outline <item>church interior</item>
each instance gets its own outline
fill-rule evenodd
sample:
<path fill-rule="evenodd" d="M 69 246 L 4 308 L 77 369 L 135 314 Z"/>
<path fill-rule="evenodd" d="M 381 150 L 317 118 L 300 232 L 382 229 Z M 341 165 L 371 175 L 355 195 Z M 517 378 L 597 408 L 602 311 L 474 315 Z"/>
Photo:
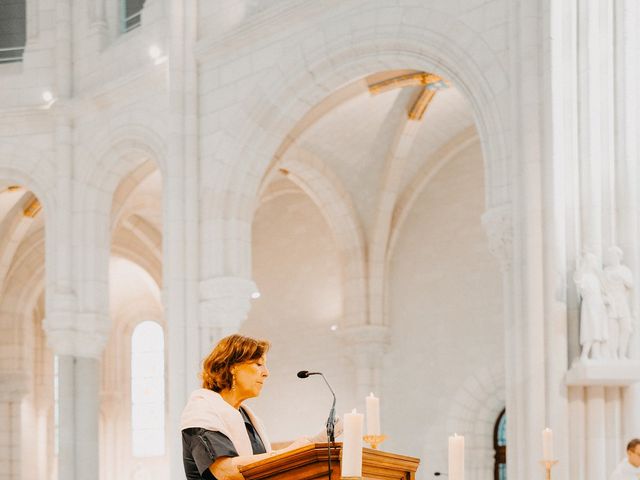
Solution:
<path fill-rule="evenodd" d="M 298 370 L 322 371 L 336 393 L 338 414 L 364 409 L 367 394 L 379 396 L 384 451 L 420 458 L 417 480 L 448 472 L 447 438 L 455 433 L 465 436 L 465 480 L 531 480 L 544 478 L 543 429 L 554 430 L 554 480 L 607 479 L 624 455 L 627 441 L 640 435 L 640 290 L 632 285 L 640 273 L 640 32 L 640 3 L 629 0 L 4 0 L 0 4 L 0 480 L 183 480 L 179 418 L 190 392 L 199 387 L 201 362 L 218 340 L 235 332 L 269 341 L 269 377 L 259 398 L 248 401 L 267 426 L 272 441 L 281 444 L 323 429 L 332 395 L 319 378 L 297 379 Z"/>

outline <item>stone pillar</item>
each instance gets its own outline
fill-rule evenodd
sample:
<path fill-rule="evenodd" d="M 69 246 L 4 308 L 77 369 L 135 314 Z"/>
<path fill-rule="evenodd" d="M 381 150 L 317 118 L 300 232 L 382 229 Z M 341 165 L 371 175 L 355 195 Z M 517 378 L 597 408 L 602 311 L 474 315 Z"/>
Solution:
<path fill-rule="evenodd" d="M 607 478 L 605 453 L 606 449 L 605 440 L 605 388 L 601 386 L 592 386 L 586 388 L 586 396 L 587 400 L 586 409 L 586 448 L 586 457 L 587 463 L 586 465 L 587 479 L 592 480 Z"/>
<path fill-rule="evenodd" d="M 201 230 L 201 189 L 199 185 L 201 167 L 198 144 L 198 69 L 194 56 L 194 47 L 197 34 L 197 2 L 178 0 L 171 1 L 154 0 L 146 2 L 143 11 L 143 23 L 153 23 L 155 18 L 164 18 L 167 23 L 169 34 L 166 39 L 169 73 L 168 81 L 170 113 L 167 144 L 168 154 L 166 177 L 163 187 L 166 196 L 163 205 L 163 298 L 167 321 L 168 368 L 167 372 L 168 404 L 167 432 L 178 432 L 181 412 L 191 391 L 199 385 L 197 374 L 200 361 L 199 315 L 200 299 L 199 292 L 203 258 L 210 250 L 217 250 L 218 246 L 204 239 Z M 170 435 L 168 440 L 170 460 L 170 478 L 182 478 L 184 474 L 182 462 L 180 435 Z"/>
<path fill-rule="evenodd" d="M 635 2 L 582 0 L 577 3 L 577 45 L 578 57 L 577 68 L 579 113 L 578 122 L 580 189 L 580 212 L 579 217 L 581 237 L 578 244 L 602 258 L 603 247 L 620 244 L 626 255 L 625 261 L 637 279 L 638 273 L 637 240 L 637 188 L 635 184 L 637 153 L 637 95 L 634 79 L 637 75 L 637 33 L 638 7 Z M 632 399 L 635 386 L 627 386 L 626 379 L 615 379 L 620 366 L 610 365 L 609 370 L 597 385 L 589 380 L 571 387 L 572 403 L 572 457 L 572 478 L 583 476 L 588 480 L 606 477 L 623 452 L 624 431 L 634 424 L 633 410 L 637 410 L 638 398 Z M 625 412 L 627 402 L 635 404 L 628 418 Z M 569 375 L 578 367 L 574 365 Z M 587 416 L 580 417 L 582 410 Z M 637 306 L 637 293 L 634 302 Z"/>
<path fill-rule="evenodd" d="M 505 400 L 507 420 L 507 445 L 517 445 L 522 438 L 522 433 L 516 428 L 517 422 L 516 416 L 520 414 L 518 392 L 519 388 L 518 379 L 521 375 L 517 360 L 516 344 L 515 339 L 517 335 L 516 325 L 513 319 L 513 303 L 512 299 L 513 291 L 512 283 L 513 251 L 513 221 L 511 205 L 503 205 L 493 208 L 484 213 L 482 217 L 482 222 L 488 241 L 489 250 L 499 263 L 503 279 L 503 317 L 505 333 L 505 388 L 506 396 Z M 519 462 L 523 452 L 517 448 L 508 448 L 507 478 L 518 478 Z"/>
<path fill-rule="evenodd" d="M 88 10 L 89 30 L 89 46 L 90 50 L 94 55 L 98 55 L 104 48 L 108 40 L 108 28 L 106 19 L 105 0 L 91 0 L 87 5 Z"/>
<path fill-rule="evenodd" d="M 60 296 L 54 299 L 52 311 L 43 322 L 49 346 L 58 357 L 59 413 L 59 478 L 69 480 L 81 480 L 94 477 L 99 471 L 99 447 L 98 443 L 100 370 L 99 362 L 108 337 L 108 319 L 105 315 L 95 314 L 73 314 L 73 296 Z"/>
<path fill-rule="evenodd" d="M 355 368 L 356 376 L 355 400 L 360 410 L 364 412 L 364 399 L 370 392 L 374 392 L 378 397 L 382 390 L 381 375 L 384 357 L 388 349 L 390 340 L 389 335 L 389 327 L 380 325 L 364 325 L 348 327 L 341 331 L 341 338 L 348 347 L 346 350 Z"/>
<path fill-rule="evenodd" d="M 13 480 L 21 477 L 21 471 L 25 468 L 21 464 L 22 459 L 20 454 L 22 441 L 21 406 L 25 397 L 29 392 L 29 376 L 22 372 L 1 372 L 0 377 L 0 480 Z"/>
<path fill-rule="evenodd" d="M 637 26 L 640 21 L 640 5 L 635 0 L 622 0 L 614 2 L 615 14 L 615 38 L 617 47 L 615 53 L 616 119 L 621 131 L 616 140 L 615 182 L 617 242 L 625 254 L 625 263 L 632 271 L 636 285 L 633 292 L 631 302 L 635 323 L 629 349 L 630 357 L 635 360 L 640 360 L 640 270 L 640 256 L 637 249 L 640 238 L 638 231 L 638 217 L 640 213 L 639 195 L 637 183 L 640 127 L 640 119 L 638 113 L 640 106 L 640 98 L 637 87 L 637 77 L 640 72 L 640 61 L 637 54 L 640 49 L 640 37 Z M 631 438 L 640 437 L 640 384 L 633 384 L 622 391 L 622 441 L 624 445 Z"/>

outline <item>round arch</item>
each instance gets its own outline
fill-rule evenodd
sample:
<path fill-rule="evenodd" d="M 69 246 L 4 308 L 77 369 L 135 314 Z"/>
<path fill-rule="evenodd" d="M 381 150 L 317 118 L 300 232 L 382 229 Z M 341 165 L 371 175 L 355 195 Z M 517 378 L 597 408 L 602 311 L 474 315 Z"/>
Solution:
<path fill-rule="evenodd" d="M 450 408 L 446 427 L 448 432 L 457 432 L 465 435 L 468 445 L 473 446 L 468 457 L 467 466 L 471 479 L 492 478 L 494 470 L 494 449 L 493 440 L 495 421 L 500 413 L 505 407 L 505 374 L 502 366 L 497 365 L 479 370 L 465 380 L 454 397 Z"/>

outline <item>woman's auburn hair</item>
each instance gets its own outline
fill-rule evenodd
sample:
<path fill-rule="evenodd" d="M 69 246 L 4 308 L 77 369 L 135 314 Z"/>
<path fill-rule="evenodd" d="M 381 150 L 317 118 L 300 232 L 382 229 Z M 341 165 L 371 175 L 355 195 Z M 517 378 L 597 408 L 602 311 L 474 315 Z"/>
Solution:
<path fill-rule="evenodd" d="M 223 390 L 232 388 L 233 384 L 233 375 L 231 370 L 234 365 L 254 361 L 260 359 L 269 349 L 270 345 L 268 341 L 256 339 L 236 334 L 221 339 L 208 356 L 204 359 L 201 373 L 202 383 L 202 387 L 219 393 Z"/>

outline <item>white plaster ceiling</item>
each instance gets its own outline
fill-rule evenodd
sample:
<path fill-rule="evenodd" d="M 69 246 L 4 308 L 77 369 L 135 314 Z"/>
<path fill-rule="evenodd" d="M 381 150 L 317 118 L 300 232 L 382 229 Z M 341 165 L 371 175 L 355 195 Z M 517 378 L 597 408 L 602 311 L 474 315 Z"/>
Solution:
<path fill-rule="evenodd" d="M 322 113 L 319 119 L 314 118 L 299 134 L 295 142 L 296 146 L 321 160 L 338 178 L 351 197 L 366 234 L 370 233 L 374 222 L 387 158 L 399 128 L 419 94 L 421 87 L 409 87 L 391 90 L 372 96 L 366 87 L 367 82 L 360 80 L 345 89 L 361 85 L 359 92 L 347 100 Z M 465 97 L 454 85 L 437 91 L 418 127 L 415 140 L 407 155 L 400 182 L 400 194 L 429 162 L 436 162 L 438 152 L 458 141 L 460 136 L 474 126 L 473 113 Z M 282 156 L 296 155 L 295 147 Z M 323 111 L 320 104 L 314 111 Z M 331 97 L 324 101 L 330 105 Z"/>
<path fill-rule="evenodd" d="M 10 211 L 19 200 L 27 192 L 23 189 L 11 191 L 7 190 L 0 191 L 0 221 L 5 218 Z"/>

